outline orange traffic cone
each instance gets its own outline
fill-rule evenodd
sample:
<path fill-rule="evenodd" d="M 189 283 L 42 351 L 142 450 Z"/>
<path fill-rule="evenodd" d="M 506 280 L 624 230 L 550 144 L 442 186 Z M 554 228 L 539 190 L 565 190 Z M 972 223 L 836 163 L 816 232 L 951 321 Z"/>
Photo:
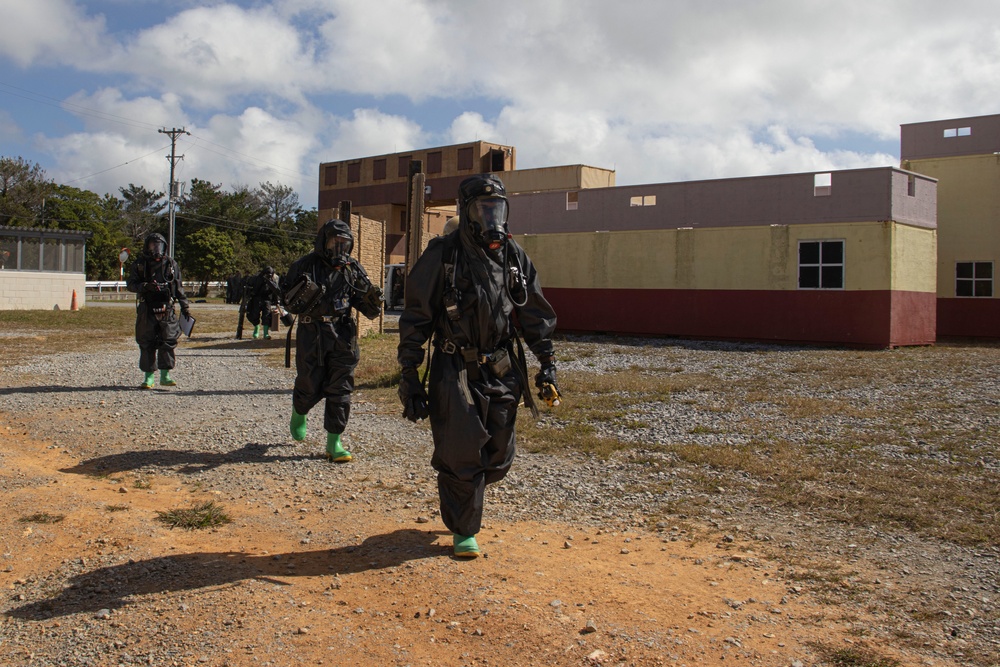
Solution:
<path fill-rule="evenodd" d="M 78 309 L 77 294 L 75 288 L 72 293 L 71 306 L 71 311 L 77 311 Z"/>

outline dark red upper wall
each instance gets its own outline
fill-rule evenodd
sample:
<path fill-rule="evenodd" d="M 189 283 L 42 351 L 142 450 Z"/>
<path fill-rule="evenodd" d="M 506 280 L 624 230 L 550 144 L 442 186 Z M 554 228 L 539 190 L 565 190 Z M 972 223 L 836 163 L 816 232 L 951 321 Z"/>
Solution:
<path fill-rule="evenodd" d="M 1000 115 L 981 116 L 924 122 L 901 125 L 901 160 L 907 160 L 968 155 L 991 154 L 1000 150 Z M 972 131 L 966 136 L 944 137 L 945 130 L 967 128 Z"/>
<path fill-rule="evenodd" d="M 512 233 L 523 234 L 746 226 L 857 222 L 889 220 L 932 228 L 936 226 L 936 181 L 928 177 L 909 173 L 890 167 L 829 172 L 831 180 L 829 196 L 815 196 L 815 173 L 796 174 L 586 189 L 577 191 L 577 210 L 567 210 L 565 192 L 530 193 L 511 195 L 509 227 Z M 630 206 L 631 197 L 656 196 L 655 206 Z M 914 196 L 908 195 L 907 180 L 912 177 L 915 185 Z"/>

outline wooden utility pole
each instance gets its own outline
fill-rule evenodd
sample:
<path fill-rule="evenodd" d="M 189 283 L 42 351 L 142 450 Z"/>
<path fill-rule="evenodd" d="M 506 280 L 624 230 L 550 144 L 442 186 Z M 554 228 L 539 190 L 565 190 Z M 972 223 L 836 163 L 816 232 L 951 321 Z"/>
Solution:
<path fill-rule="evenodd" d="M 175 247 L 175 199 L 178 189 L 175 180 L 175 167 L 177 160 L 183 159 L 184 155 L 176 156 L 176 144 L 177 136 L 184 134 L 191 135 L 184 128 L 180 129 L 174 128 L 168 131 L 164 128 L 157 132 L 169 135 L 171 139 L 171 153 L 167 157 L 170 162 L 170 178 L 168 200 L 169 234 L 168 251 L 168 257 L 174 257 Z"/>
<path fill-rule="evenodd" d="M 407 230 L 407 240 L 405 258 L 405 274 L 408 275 L 422 251 L 422 246 L 424 215 L 424 194 L 425 176 L 422 171 L 422 160 L 410 160 L 409 167 L 407 188 L 407 208 L 406 212 Z"/>

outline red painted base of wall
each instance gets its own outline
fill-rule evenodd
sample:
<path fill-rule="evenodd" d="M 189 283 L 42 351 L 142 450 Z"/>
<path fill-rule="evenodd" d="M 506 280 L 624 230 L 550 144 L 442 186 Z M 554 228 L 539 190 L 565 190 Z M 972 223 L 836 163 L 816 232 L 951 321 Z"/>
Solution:
<path fill-rule="evenodd" d="M 937 300 L 938 336 L 1000 338 L 1000 298 L 947 298 Z"/>
<path fill-rule="evenodd" d="M 543 293 L 556 310 L 559 330 L 565 332 L 601 332 L 639 335 L 767 341 L 792 343 L 831 344 L 881 348 L 910 345 L 926 345 L 935 343 L 936 295 L 929 293 L 879 291 L 806 291 L 595 289 L 546 288 Z"/>

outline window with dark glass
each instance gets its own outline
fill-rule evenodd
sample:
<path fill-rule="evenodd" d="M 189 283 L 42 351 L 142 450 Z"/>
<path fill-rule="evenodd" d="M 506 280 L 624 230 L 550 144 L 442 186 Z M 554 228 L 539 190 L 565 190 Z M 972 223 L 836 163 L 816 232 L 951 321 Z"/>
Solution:
<path fill-rule="evenodd" d="M 458 149 L 457 154 L 457 166 L 458 170 L 471 170 L 473 167 L 473 150 L 471 146 Z"/>
<path fill-rule="evenodd" d="M 407 177 L 409 174 L 409 167 L 411 160 L 411 156 L 400 156 L 398 160 L 398 177 Z"/>
<path fill-rule="evenodd" d="M 798 249 L 798 288 L 803 289 L 844 289 L 844 240 L 838 240 L 834 241 L 800 241 Z"/>
<path fill-rule="evenodd" d="M 427 171 L 428 174 L 442 173 L 442 155 L 441 151 L 436 151 L 427 154 L 427 159 L 428 164 Z"/>
<path fill-rule="evenodd" d="M 327 186 L 333 186 L 337 185 L 337 181 L 338 171 L 337 165 L 330 165 L 325 168 L 324 173 L 324 184 Z"/>
<path fill-rule="evenodd" d="M 347 166 L 347 183 L 358 183 L 361 179 L 361 161 L 350 163 Z"/>
<path fill-rule="evenodd" d="M 385 180 L 386 178 L 387 166 L 386 159 L 382 158 L 383 159 L 377 159 L 373 161 L 373 180 Z"/>
<path fill-rule="evenodd" d="M 956 285 L 955 292 L 957 297 L 993 297 L 993 261 L 976 261 L 974 262 L 956 262 Z"/>

